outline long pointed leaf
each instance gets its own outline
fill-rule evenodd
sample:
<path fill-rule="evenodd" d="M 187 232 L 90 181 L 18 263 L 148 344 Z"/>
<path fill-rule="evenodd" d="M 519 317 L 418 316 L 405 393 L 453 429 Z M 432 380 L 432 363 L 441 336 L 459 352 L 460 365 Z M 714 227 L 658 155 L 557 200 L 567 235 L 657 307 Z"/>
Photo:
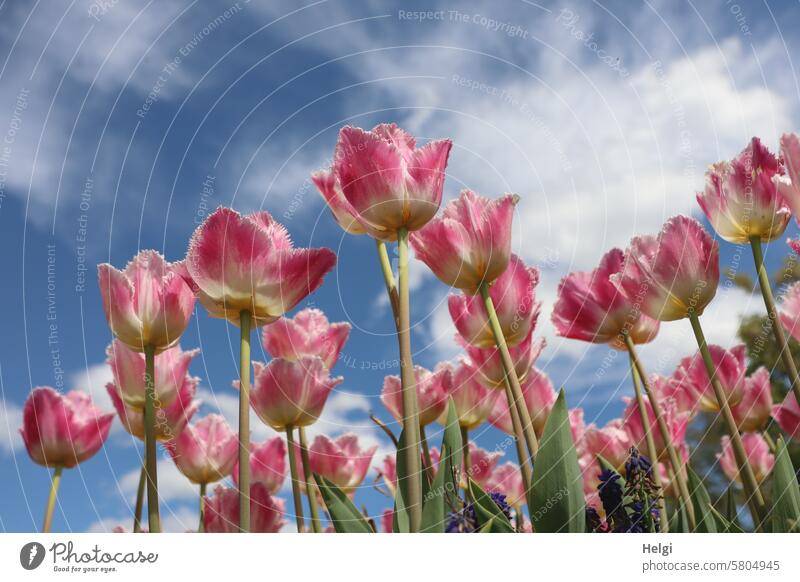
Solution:
<path fill-rule="evenodd" d="M 468 481 L 468 488 L 470 496 L 473 500 L 473 505 L 480 532 L 483 531 L 490 533 L 513 533 L 514 529 L 508 518 L 486 492 L 481 489 L 479 485 L 470 478 Z"/>
<path fill-rule="evenodd" d="M 717 524 L 711 511 L 711 501 L 708 493 L 700 478 L 691 467 L 687 463 L 686 467 L 688 475 L 688 484 L 690 496 L 695 513 L 696 525 L 695 531 L 702 533 L 718 533 Z"/>
<path fill-rule="evenodd" d="M 337 533 L 374 533 L 373 529 L 345 493 L 334 484 L 320 475 L 314 474 L 315 479 Z"/>
<path fill-rule="evenodd" d="M 776 447 L 775 462 L 772 479 L 772 495 L 773 499 L 772 518 L 772 533 L 795 533 L 800 532 L 800 490 L 798 486 L 797 476 L 782 437 L 779 437 Z"/>
<path fill-rule="evenodd" d="M 458 417 L 452 398 L 449 398 L 447 419 L 443 438 L 439 465 L 436 475 L 428 493 L 424 498 L 424 503 L 422 516 L 421 531 L 427 533 L 443 533 L 445 529 L 449 498 L 458 495 L 458 478 L 460 474 L 461 454 L 461 436 L 458 423 Z"/>

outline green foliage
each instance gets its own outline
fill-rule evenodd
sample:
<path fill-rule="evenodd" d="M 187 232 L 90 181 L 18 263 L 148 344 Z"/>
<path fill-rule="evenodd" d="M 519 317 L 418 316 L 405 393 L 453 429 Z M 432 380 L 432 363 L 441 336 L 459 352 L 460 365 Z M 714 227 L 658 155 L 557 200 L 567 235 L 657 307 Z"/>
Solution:
<path fill-rule="evenodd" d="M 695 531 L 702 533 L 718 533 L 717 522 L 712 511 L 711 501 L 708 493 L 700 478 L 690 466 L 686 465 L 688 476 L 688 486 L 691 500 L 694 511 L 696 526 Z"/>
<path fill-rule="evenodd" d="M 470 478 L 468 481 L 468 488 L 469 496 L 473 501 L 473 505 L 478 526 L 478 531 L 485 533 L 513 533 L 514 529 L 508 518 L 486 492 L 485 492 Z"/>
<path fill-rule="evenodd" d="M 776 447 L 776 460 L 773 472 L 773 487 L 772 491 L 773 503 L 771 510 L 772 533 L 800 533 L 800 491 L 795 470 L 790 459 L 783 439 L 779 438 Z"/>
<path fill-rule="evenodd" d="M 462 454 L 462 443 L 457 414 L 453 400 L 449 397 L 447 419 L 441 449 L 440 461 L 437 473 L 428 493 L 423 499 L 424 504 L 422 514 L 421 531 L 428 533 L 444 533 L 448 509 L 451 505 L 450 500 L 458 494 Z"/>
<path fill-rule="evenodd" d="M 320 475 L 314 474 L 315 479 L 337 533 L 374 533 L 373 529 L 346 494 L 334 484 Z"/>

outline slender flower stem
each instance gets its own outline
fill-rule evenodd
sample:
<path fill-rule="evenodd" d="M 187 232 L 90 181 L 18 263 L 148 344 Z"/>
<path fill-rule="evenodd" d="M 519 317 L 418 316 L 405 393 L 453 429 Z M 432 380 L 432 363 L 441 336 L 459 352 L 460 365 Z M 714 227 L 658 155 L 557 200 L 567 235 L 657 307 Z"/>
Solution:
<path fill-rule="evenodd" d="M 296 461 L 295 444 L 293 433 L 293 427 L 287 425 L 286 430 L 290 470 L 290 474 L 297 529 L 299 533 L 305 532 L 305 523 L 303 513 L 302 500 L 300 488 L 300 483 Z"/>
<path fill-rule="evenodd" d="M 800 403 L 800 376 L 788 345 L 786 335 L 781 323 L 778 319 L 777 310 L 769 279 L 764 262 L 760 236 L 755 236 L 750 239 L 753 256 L 758 275 L 759 284 L 767 312 L 768 317 L 781 358 L 789 376 L 794 394 Z"/>
<path fill-rule="evenodd" d="M 530 455 L 526 454 L 525 444 L 520 435 L 522 434 L 522 425 L 516 408 L 513 404 L 513 397 L 511 393 L 510 385 L 506 378 L 505 387 L 505 395 L 512 423 L 512 436 L 516 448 L 525 491 L 526 505 L 529 492 L 532 491 L 532 467 Z"/>
<path fill-rule="evenodd" d="M 150 533 L 160 533 L 160 522 L 157 479 L 157 465 L 155 427 L 155 388 L 154 384 L 155 360 L 155 347 L 147 344 L 144 348 L 146 366 L 145 377 L 146 384 L 145 391 L 144 425 L 145 437 L 145 458 L 147 477 L 148 527 Z"/>
<path fill-rule="evenodd" d="M 694 311 L 689 311 L 689 318 L 713 389 L 724 421 L 728 431 L 749 506 L 756 529 L 760 529 L 765 513 L 765 506 L 763 497 L 752 469 L 750 465 L 736 424 L 730 409 L 728 401 L 716 374 L 716 370 L 698 317 Z"/>
<path fill-rule="evenodd" d="M 636 401 L 644 431 L 648 455 L 652 464 L 654 481 L 659 490 L 660 495 L 657 503 L 660 517 L 660 528 L 662 533 L 668 533 L 668 520 L 666 516 L 663 491 L 664 491 L 659 468 L 658 460 L 658 456 L 647 413 L 637 370 L 632 357 L 629 357 L 630 367 L 634 388 Z"/>
<path fill-rule="evenodd" d="M 199 519 L 198 532 L 203 534 L 204 530 L 205 504 L 205 500 L 207 485 L 206 483 L 201 483 L 199 486 Z"/>
<path fill-rule="evenodd" d="M 240 376 L 239 399 L 239 449 L 238 453 L 239 469 L 238 481 L 239 495 L 239 532 L 250 532 L 250 449 L 249 445 L 250 435 L 249 423 L 250 403 L 250 365 L 251 313 L 243 309 L 240 313 Z"/>
<path fill-rule="evenodd" d="M 423 470 L 430 486 L 432 483 L 434 478 L 433 469 L 433 464 L 424 426 L 420 426 L 420 437 L 422 449 L 423 465 Z"/>
<path fill-rule="evenodd" d="M 393 314 L 396 329 L 399 329 L 399 297 L 397 288 L 395 282 L 392 268 L 385 242 L 376 239 L 377 249 L 383 277 Z"/>
<path fill-rule="evenodd" d="M 480 292 L 483 299 L 491 329 L 495 338 L 495 342 L 500 354 L 507 381 L 510 387 L 514 405 L 517 410 L 522 427 L 522 433 L 532 461 L 538 453 L 538 444 L 528 408 L 525 402 L 513 362 L 489 292 L 488 286 L 483 282 L 480 287 Z"/>
<path fill-rule="evenodd" d="M 472 477 L 472 469 L 470 465 L 469 442 L 469 438 L 468 429 L 462 425 L 460 428 L 461 433 L 462 447 L 462 460 L 464 472 L 468 479 Z"/>
<path fill-rule="evenodd" d="M 774 454 L 776 453 L 776 445 L 774 440 L 766 429 L 761 430 L 761 434 L 765 441 L 771 453 Z"/>
<path fill-rule="evenodd" d="M 46 508 L 42 530 L 42 533 L 46 533 L 50 532 L 57 494 L 60 483 L 63 467 L 56 465 L 53 475 Z"/>
<path fill-rule="evenodd" d="M 317 533 L 322 533 L 317 502 L 317 489 L 311 473 L 310 463 L 307 442 L 304 427 L 298 427 L 299 439 L 304 478 L 304 482 L 311 514 L 312 532 Z"/>
<path fill-rule="evenodd" d="M 685 505 L 687 516 L 691 530 L 695 529 L 696 525 L 694 509 L 691 500 L 683 466 L 677 454 L 659 402 L 653 391 L 637 351 L 632 340 L 628 334 L 623 335 L 628 352 L 644 388 L 651 405 L 661 435 L 666 447 L 669 460 L 675 474 L 675 481 L 678 486 L 679 494 Z M 650 424 L 648 419 L 642 423 L 646 427 Z"/>
<path fill-rule="evenodd" d="M 408 231 L 402 227 L 398 232 L 398 247 L 399 261 L 398 272 L 399 284 L 398 335 L 400 358 L 403 411 L 403 423 L 405 439 L 403 446 L 406 456 L 407 478 L 406 489 L 408 493 L 409 527 L 411 534 L 419 531 L 421 524 L 422 507 L 420 433 L 416 386 L 412 357 L 410 331 L 410 312 L 408 254 Z"/>
<path fill-rule="evenodd" d="M 144 498 L 146 482 L 146 461 L 143 459 L 137 491 L 136 501 L 134 511 L 134 518 L 133 533 L 141 533 L 141 520 L 144 502 Z"/>

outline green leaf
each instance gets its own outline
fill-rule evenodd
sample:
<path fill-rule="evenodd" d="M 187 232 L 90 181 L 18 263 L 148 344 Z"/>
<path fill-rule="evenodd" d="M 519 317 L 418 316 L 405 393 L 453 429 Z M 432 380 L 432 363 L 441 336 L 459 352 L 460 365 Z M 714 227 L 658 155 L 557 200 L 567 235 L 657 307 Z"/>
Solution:
<path fill-rule="evenodd" d="M 700 478 L 691 467 L 687 463 L 686 467 L 688 476 L 688 480 L 687 484 L 689 489 L 691 501 L 694 509 L 696 526 L 695 531 L 701 533 L 718 533 L 717 524 L 711 511 L 711 501 L 708 493 Z"/>
<path fill-rule="evenodd" d="M 712 506 L 708 506 L 711 513 L 717 523 L 719 533 L 744 533 L 743 531 L 736 522 L 731 522 L 716 509 Z"/>
<path fill-rule="evenodd" d="M 620 479 L 618 481 L 619 484 L 624 490 L 626 486 L 626 481 L 625 476 L 620 473 L 608 460 L 601 455 L 596 455 L 596 458 L 601 470 L 611 470 L 620 475 Z"/>
<path fill-rule="evenodd" d="M 479 527 L 479 531 L 491 533 L 513 533 L 514 529 L 508 518 L 486 492 L 481 489 L 479 485 L 469 478 L 468 483 L 469 496 L 472 498 L 477 522 Z"/>
<path fill-rule="evenodd" d="M 571 433 L 564 393 L 562 388 L 555 404 L 548 417 L 533 470 L 533 490 L 530 511 L 535 530 L 541 533 L 553 533 L 558 532 L 581 533 L 585 531 L 585 505 L 583 489 L 583 481 Z"/>
<path fill-rule="evenodd" d="M 397 484 L 393 516 L 393 533 L 410 533 L 410 518 L 405 503 L 408 494 L 407 491 L 408 481 L 400 477 L 407 475 L 407 466 L 405 456 L 402 451 L 403 451 L 405 440 L 405 431 L 401 431 L 399 439 L 400 446 L 397 450 L 396 455 L 396 462 Z"/>
<path fill-rule="evenodd" d="M 782 437 L 779 437 L 776 445 L 775 462 L 772 477 L 772 489 L 773 507 L 771 512 L 773 533 L 800 533 L 800 490 L 798 486 L 797 476 Z"/>
<path fill-rule="evenodd" d="M 345 493 L 334 484 L 318 474 L 313 474 L 319 489 L 337 533 L 374 533 L 372 528 Z"/>
<path fill-rule="evenodd" d="M 458 478 L 460 474 L 461 458 L 461 435 L 459 427 L 457 413 L 452 398 L 449 399 L 447 419 L 442 444 L 439 466 L 433 482 L 428 492 L 423 498 L 423 508 L 421 526 L 421 532 L 430 533 L 443 533 L 445 529 L 448 504 L 449 497 L 458 495 L 459 487 Z"/>
<path fill-rule="evenodd" d="M 669 522 L 669 529 L 670 533 L 689 533 L 688 520 L 687 518 L 684 504 L 682 500 L 678 500 L 678 504 L 675 508 Z"/>

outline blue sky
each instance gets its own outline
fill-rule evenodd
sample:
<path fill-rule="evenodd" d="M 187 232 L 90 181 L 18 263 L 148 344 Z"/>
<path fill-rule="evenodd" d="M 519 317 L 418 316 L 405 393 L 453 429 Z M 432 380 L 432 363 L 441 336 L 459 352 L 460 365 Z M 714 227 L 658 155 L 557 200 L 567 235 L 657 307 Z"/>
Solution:
<path fill-rule="evenodd" d="M 492 197 L 511 190 L 522 197 L 515 225 L 514 250 L 543 271 L 539 297 L 545 304 L 537 333 L 550 342 L 538 364 L 566 391 L 570 406 L 584 406 L 588 422 L 604 423 L 622 412 L 620 397 L 630 393 L 624 357 L 602 366 L 609 349 L 556 338 L 548 321 L 559 278 L 571 270 L 592 268 L 607 248 L 624 245 L 634 233 L 655 232 L 666 218 L 678 212 L 698 214 L 693 198 L 708 163 L 734 155 L 756 134 L 774 149 L 779 133 L 798 130 L 800 88 L 792 55 L 798 53 L 798 2 L 646 2 L 631 10 L 630 2 L 308 2 L 0 1 L 0 215 L 2 332 L 0 336 L 0 463 L 0 531 L 38 529 L 49 482 L 46 472 L 28 459 L 18 437 L 22 405 L 32 385 L 87 389 L 108 410 L 104 350 L 111 337 L 104 319 L 95 278 L 95 264 L 106 261 L 122 267 L 139 248 L 157 248 L 171 260 L 183 258 L 189 236 L 208 208 L 226 204 L 242 211 L 267 209 L 286 225 L 297 245 L 333 247 L 340 259 L 336 270 L 309 300 L 335 321 L 349 320 L 355 328 L 336 372 L 345 376 L 315 431 L 333 435 L 353 431 L 385 452 L 389 444 L 367 419 L 370 409 L 390 421 L 377 399 L 387 363 L 397 354 L 371 241 L 342 235 L 307 177 L 330 160 L 338 128 L 347 123 L 367 127 L 382 121 L 396 121 L 423 140 L 450 136 L 455 141 L 444 192 L 449 200 L 465 186 Z M 94 458 L 65 475 L 54 530 L 106 530 L 121 522 L 128 526 L 141 446 L 116 423 L 106 447 Z M 190 372 L 202 378 L 203 413 L 219 411 L 235 419 L 236 329 L 198 311 L 181 344 L 202 349 Z M 429 367 L 458 355 L 445 303 L 448 290 L 415 261 L 412 265 L 415 362 Z M 722 290 L 705 319 L 712 342 L 734 344 L 737 314 L 761 311 L 760 300 L 735 290 Z M 161 464 L 162 510 L 169 528 L 179 531 L 195 525 L 195 495 L 164 458 Z M 691 347 L 688 323 L 665 324 L 657 341 L 642 352 L 649 369 L 667 372 Z M 723 244 L 723 265 L 750 271 L 751 257 Z M 376 514 L 390 502 L 368 486 L 356 498 Z M 476 430 L 477 443 L 490 448 L 500 436 L 491 428 Z M 781 240 L 767 250 L 774 265 L 788 250 Z M 254 419 L 255 441 L 271 434 Z M 48 260 L 55 270 L 48 296 Z M 436 11 L 422 20 L 417 11 Z"/>

